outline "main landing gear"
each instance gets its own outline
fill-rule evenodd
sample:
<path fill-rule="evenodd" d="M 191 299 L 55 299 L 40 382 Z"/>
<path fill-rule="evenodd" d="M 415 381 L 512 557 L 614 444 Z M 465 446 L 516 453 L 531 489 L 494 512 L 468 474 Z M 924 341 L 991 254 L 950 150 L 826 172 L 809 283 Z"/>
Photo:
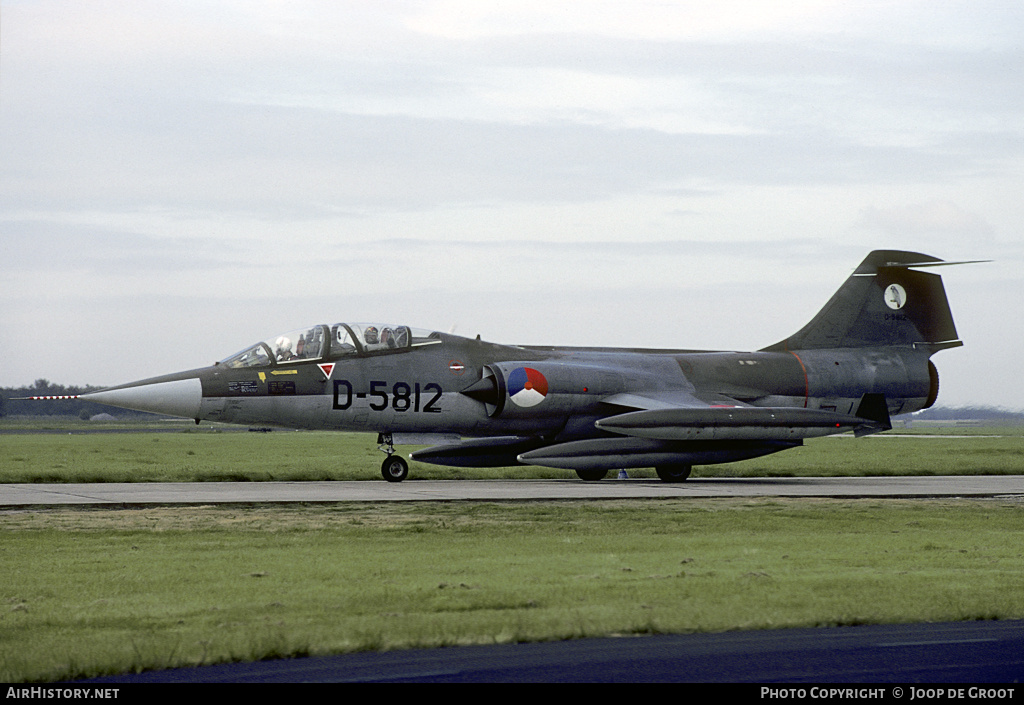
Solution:
<path fill-rule="evenodd" d="M 409 469 L 408 464 L 404 458 L 395 454 L 392 434 L 378 434 L 378 449 L 387 454 L 387 458 L 383 462 L 381 466 L 381 472 L 383 479 L 389 482 L 401 482 L 407 478 Z"/>
<path fill-rule="evenodd" d="M 656 472 L 661 480 L 667 482 L 681 482 L 686 480 L 689 476 L 692 469 L 692 465 L 678 464 L 671 464 L 667 465 L 661 465 L 656 467 Z"/>

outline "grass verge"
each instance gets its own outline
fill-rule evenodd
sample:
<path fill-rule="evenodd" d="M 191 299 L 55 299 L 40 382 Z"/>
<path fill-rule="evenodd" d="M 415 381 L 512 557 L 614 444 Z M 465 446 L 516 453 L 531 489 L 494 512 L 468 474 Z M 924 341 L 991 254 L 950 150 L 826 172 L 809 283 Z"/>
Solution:
<path fill-rule="evenodd" d="M 278 431 L 271 433 L 224 432 L 205 428 L 176 432 L 74 433 L 6 433 L 2 438 L 4 452 L 0 456 L 0 482 L 68 482 L 380 480 L 379 466 L 384 457 L 376 448 L 376 438 L 372 434 Z M 890 433 L 856 439 L 849 435 L 808 440 L 804 447 L 748 461 L 694 468 L 694 477 L 1024 474 L 1024 426 L 964 434 L 955 428 L 944 434 L 913 436 Z M 412 462 L 409 479 L 576 478 L 572 471 L 524 466 L 492 469 L 452 468 Z M 653 469 L 630 470 L 630 477 L 655 478 Z M 398 449 L 405 455 L 411 448 L 405 447 Z"/>

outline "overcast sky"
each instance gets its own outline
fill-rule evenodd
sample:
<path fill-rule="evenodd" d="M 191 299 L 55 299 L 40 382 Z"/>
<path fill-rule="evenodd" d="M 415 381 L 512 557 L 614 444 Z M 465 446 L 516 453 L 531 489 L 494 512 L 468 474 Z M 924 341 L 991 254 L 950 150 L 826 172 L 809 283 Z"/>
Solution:
<path fill-rule="evenodd" d="M 1024 409 L 1024 378 L 1016 359 L 1024 341 L 1024 10 L 1019 0 L 619 2 L 592 0 L 282 2 L 174 0 L 0 1 L 0 386 L 21 386 L 43 377 L 62 384 L 108 385 L 209 364 L 263 338 L 315 323 L 385 321 L 510 343 L 754 350 L 779 341 L 807 322 L 871 249 L 910 249 L 950 260 L 995 260 L 941 270 L 964 347 L 935 355 L 942 382 L 939 405 L 980 404 Z"/>

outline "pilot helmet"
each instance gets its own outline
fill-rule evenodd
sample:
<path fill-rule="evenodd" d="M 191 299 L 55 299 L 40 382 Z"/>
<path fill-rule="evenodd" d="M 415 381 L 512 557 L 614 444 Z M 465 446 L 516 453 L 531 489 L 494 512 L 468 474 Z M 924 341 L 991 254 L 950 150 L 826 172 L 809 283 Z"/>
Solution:
<path fill-rule="evenodd" d="M 364 339 L 367 344 L 376 344 L 379 342 L 379 338 L 378 329 L 374 326 L 368 326 L 364 332 Z"/>
<path fill-rule="evenodd" d="M 285 336 L 279 336 L 275 342 L 275 352 L 279 355 L 289 353 L 291 350 L 292 344 L 290 339 Z"/>

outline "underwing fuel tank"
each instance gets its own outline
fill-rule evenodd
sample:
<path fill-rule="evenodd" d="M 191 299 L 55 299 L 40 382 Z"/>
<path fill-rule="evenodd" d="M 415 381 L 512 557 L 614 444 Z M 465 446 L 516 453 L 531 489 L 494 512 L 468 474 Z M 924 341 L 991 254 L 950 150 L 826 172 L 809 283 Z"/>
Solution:
<path fill-rule="evenodd" d="M 781 451 L 801 445 L 803 441 L 669 441 L 641 438 L 602 438 L 557 444 L 520 454 L 517 460 L 525 464 L 582 471 L 616 468 L 638 468 L 674 465 L 715 464 L 745 460 Z"/>
<path fill-rule="evenodd" d="M 790 440 L 835 434 L 871 424 L 868 420 L 860 417 L 820 410 L 796 408 L 791 409 L 779 408 L 736 407 L 732 408 L 684 408 L 637 411 L 601 419 L 595 425 L 602 430 L 642 438 L 681 441 L 704 440 Z"/>
<path fill-rule="evenodd" d="M 510 436 L 508 437 L 492 437 L 436 446 L 412 452 L 409 456 L 416 461 L 442 465 L 461 467 L 503 467 L 516 465 L 519 454 L 535 449 L 545 443 L 540 438 Z"/>

